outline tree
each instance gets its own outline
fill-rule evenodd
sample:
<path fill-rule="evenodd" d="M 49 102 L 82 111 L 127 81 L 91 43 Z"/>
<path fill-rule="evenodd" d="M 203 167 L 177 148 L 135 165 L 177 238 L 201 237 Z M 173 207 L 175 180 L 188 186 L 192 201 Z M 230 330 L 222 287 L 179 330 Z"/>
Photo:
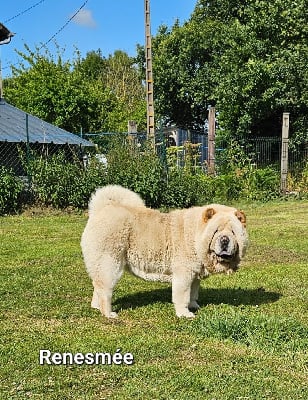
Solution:
<path fill-rule="evenodd" d="M 85 131 L 89 131 L 103 128 L 101 122 L 97 119 L 97 115 L 101 115 L 101 109 L 103 103 L 105 112 L 106 113 L 111 110 L 114 106 L 115 99 L 112 99 L 112 94 L 102 87 L 95 86 L 90 82 L 84 79 L 79 71 L 73 69 L 73 64 L 69 61 L 64 61 L 59 53 L 55 59 L 47 50 L 43 55 L 37 48 L 33 53 L 26 45 L 27 53 L 19 53 L 23 60 L 19 68 L 13 67 L 13 76 L 5 80 L 6 93 L 6 97 L 9 102 L 29 113 L 33 114 L 47 121 L 72 132 L 80 132 L 81 128 Z"/>
<path fill-rule="evenodd" d="M 307 8 L 304 0 L 274 0 L 270 2 L 261 0 L 199 0 L 189 21 L 182 26 L 175 24 L 170 30 L 162 26 L 154 40 L 154 82 L 156 109 L 165 120 L 186 127 L 198 126 L 202 130 L 208 104 L 216 105 L 219 112 L 219 123 L 225 135 L 267 135 L 280 134 L 282 111 L 290 112 L 294 137 L 302 138 L 307 132 L 307 66 L 308 57 L 307 34 Z"/>
<path fill-rule="evenodd" d="M 179 127 L 194 128 L 203 126 L 207 115 L 207 105 L 214 102 L 211 96 L 211 65 L 212 58 L 210 50 L 210 33 L 203 30 L 196 24 L 192 23 L 188 23 L 182 26 L 177 23 L 170 29 L 162 26 L 153 41 L 154 92 L 156 109 L 165 123 L 176 123 Z"/>
<path fill-rule="evenodd" d="M 135 120 L 139 126 L 139 130 L 145 130 L 146 126 L 146 111 L 145 88 L 140 79 L 140 73 L 133 57 L 129 57 L 124 51 L 117 50 L 106 59 L 106 67 L 101 76 L 103 84 L 110 89 L 115 96 L 118 102 L 118 113 L 114 114 L 115 119 L 118 119 L 119 127 L 122 127 L 122 131 L 127 129 L 127 120 Z"/>
<path fill-rule="evenodd" d="M 100 50 L 96 52 L 94 51 L 89 52 L 84 59 L 79 58 L 75 64 L 76 71 L 80 72 L 82 76 L 82 80 L 91 80 L 95 86 L 106 88 L 115 102 L 113 109 L 108 111 L 108 115 L 104 115 L 104 124 L 106 131 L 123 132 L 127 131 L 127 124 L 128 120 L 135 120 L 139 126 L 139 130 L 145 129 L 146 119 L 145 90 L 140 78 L 140 74 L 133 58 L 128 56 L 125 52 L 119 50 L 115 51 L 113 55 L 109 55 L 108 58 L 104 58 Z"/>
<path fill-rule="evenodd" d="M 145 126 L 145 103 L 144 88 L 138 78 L 136 67 L 131 59 L 124 53 L 116 54 L 107 59 L 103 58 L 100 51 L 88 53 L 83 60 L 79 53 L 73 61 L 63 61 L 63 54 L 59 52 L 55 57 L 46 50 L 43 54 L 39 48 L 33 51 L 26 45 L 26 53 L 18 52 L 22 59 L 18 68 L 12 67 L 13 76 L 4 81 L 7 100 L 14 105 L 49 122 L 72 132 L 100 132 L 122 132 L 127 130 L 127 123 L 128 119 L 134 119 L 138 122 L 140 127 Z M 122 67 L 122 79 L 119 75 Z"/>
<path fill-rule="evenodd" d="M 305 22 L 307 15 L 303 1 L 291 2 L 287 0 L 275 0 L 271 2 L 251 0 L 244 3 L 233 1 L 232 18 L 223 18 L 216 8 L 225 8 L 224 1 L 213 1 L 216 5 L 215 12 L 223 22 L 222 37 L 220 41 L 221 52 L 220 63 L 217 62 L 219 76 L 213 95 L 217 100 L 217 108 L 221 111 L 219 116 L 221 125 L 230 133 L 242 136 L 249 134 L 254 136 L 267 135 L 280 135 L 282 113 L 286 111 L 290 112 L 294 137 L 302 137 L 307 131 L 307 120 L 305 120 L 307 113 L 307 73 L 306 65 L 308 60 L 307 43 L 307 28 Z"/>

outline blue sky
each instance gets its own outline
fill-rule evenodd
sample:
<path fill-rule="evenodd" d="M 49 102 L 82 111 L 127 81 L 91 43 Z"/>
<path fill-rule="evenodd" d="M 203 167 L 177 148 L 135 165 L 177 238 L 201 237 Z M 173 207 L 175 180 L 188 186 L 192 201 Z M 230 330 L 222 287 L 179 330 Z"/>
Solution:
<path fill-rule="evenodd" d="M 34 50 L 36 46 L 40 46 L 48 41 L 61 29 L 80 7 L 84 5 L 82 9 L 62 31 L 57 34 L 54 40 L 48 43 L 47 47 L 52 53 L 56 52 L 54 44 L 55 39 L 61 49 L 65 49 L 65 57 L 72 60 L 76 47 L 84 57 L 88 51 L 101 49 L 103 56 L 107 56 L 119 48 L 134 56 L 137 43 L 144 44 L 144 0 L 138 0 L 13 0 L 9 1 L 1 1 L 0 12 L 0 21 L 15 35 L 9 44 L 0 46 L 0 55 L 3 77 L 11 75 L 9 65 L 18 63 L 19 57 L 15 50 L 24 51 L 24 43 Z M 158 28 L 162 23 L 171 27 L 177 18 L 182 23 L 189 18 L 198 0 L 150 0 L 151 12 L 151 29 L 152 35 L 156 34 Z M 18 16 L 18 14 L 33 6 L 30 10 Z"/>

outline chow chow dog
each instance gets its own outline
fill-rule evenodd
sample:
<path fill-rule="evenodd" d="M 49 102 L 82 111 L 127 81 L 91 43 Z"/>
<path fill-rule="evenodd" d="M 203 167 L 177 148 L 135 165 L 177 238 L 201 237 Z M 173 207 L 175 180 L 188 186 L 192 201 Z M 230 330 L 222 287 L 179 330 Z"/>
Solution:
<path fill-rule="evenodd" d="M 140 196 L 129 190 L 117 185 L 110 185 L 99 189 L 93 194 L 89 204 L 89 218 L 81 238 L 81 245 L 86 268 L 94 287 L 92 307 L 99 309 L 104 316 L 113 318 L 118 315 L 112 311 L 112 296 L 113 290 L 125 269 L 137 276 L 146 280 L 169 282 L 172 284 L 172 299 L 177 317 L 194 317 L 194 313 L 199 307 L 197 302 L 200 280 L 214 273 L 231 273 L 237 269 L 247 247 L 248 239 L 246 228 L 246 217 L 244 212 L 231 207 L 215 204 L 163 213 L 146 207 Z"/>

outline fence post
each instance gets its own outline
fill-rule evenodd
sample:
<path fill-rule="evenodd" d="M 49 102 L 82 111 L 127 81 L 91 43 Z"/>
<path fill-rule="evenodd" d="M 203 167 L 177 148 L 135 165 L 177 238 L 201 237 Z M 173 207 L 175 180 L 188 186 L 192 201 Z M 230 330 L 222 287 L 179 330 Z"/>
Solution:
<path fill-rule="evenodd" d="M 281 157 L 281 183 L 280 187 L 281 191 L 284 195 L 286 194 L 287 186 L 288 163 L 288 154 L 289 132 L 289 113 L 283 113 L 282 130 L 282 136 Z"/>
<path fill-rule="evenodd" d="M 215 107 L 209 107 L 208 122 L 209 126 L 208 127 L 208 174 L 212 174 L 211 175 L 215 174 Z"/>

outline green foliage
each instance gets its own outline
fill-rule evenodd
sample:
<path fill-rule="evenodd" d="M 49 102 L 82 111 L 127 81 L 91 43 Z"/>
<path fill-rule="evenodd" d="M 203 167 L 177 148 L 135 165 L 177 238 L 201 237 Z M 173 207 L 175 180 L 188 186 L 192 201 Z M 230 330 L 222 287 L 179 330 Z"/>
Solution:
<path fill-rule="evenodd" d="M 50 205 L 57 208 L 65 208 L 70 206 L 79 208 L 83 208 L 87 206 L 91 193 L 95 190 L 97 186 L 101 186 L 105 184 L 105 175 L 104 166 L 95 160 L 91 160 L 89 167 L 85 170 L 78 160 L 75 162 L 68 162 L 63 153 L 59 153 L 52 156 L 47 159 L 43 157 L 33 156 L 27 167 L 27 171 L 31 178 L 34 195 L 36 200 L 44 205 Z"/>
<path fill-rule="evenodd" d="M 196 204 L 198 192 L 196 191 L 197 177 L 188 172 L 183 169 L 173 169 L 169 170 L 167 187 L 165 189 L 162 196 L 162 206 L 168 208 L 184 208 L 192 206 Z"/>
<path fill-rule="evenodd" d="M 127 132 L 127 120 L 135 120 L 138 124 L 140 130 L 144 129 L 146 111 L 144 95 L 144 88 L 141 82 L 133 59 L 123 52 L 119 51 L 107 58 L 102 57 L 101 52 L 90 52 L 83 60 L 78 53 L 73 61 L 64 61 L 62 51 L 55 57 L 47 51 L 42 55 L 40 48 L 33 51 L 26 45 L 26 53 L 18 52 L 22 59 L 19 68 L 13 67 L 13 76 L 4 81 L 7 101 L 18 107 L 47 121 L 71 132 L 102 132 Z"/>
<path fill-rule="evenodd" d="M 212 84 L 210 70 L 210 63 L 211 57 L 209 53 L 209 49 L 210 35 L 206 36 L 198 24 L 191 23 L 187 24 L 182 27 L 177 23 L 170 29 L 162 26 L 153 41 L 153 65 L 155 80 L 155 90 L 156 110 L 165 122 L 172 122 L 180 127 L 191 128 L 203 126 L 207 115 L 207 106 L 210 100 L 210 95 Z"/>
<path fill-rule="evenodd" d="M 299 188 L 301 192 L 307 196 L 308 196 L 308 163 L 307 161 L 305 167 L 303 170 L 301 174 L 301 176 L 299 182 Z"/>
<path fill-rule="evenodd" d="M 17 211 L 20 205 L 20 197 L 22 190 L 22 182 L 16 177 L 12 171 L 5 168 L 5 167 L 1 166 L 0 169 L 0 215 L 2 215 L 13 212 Z"/>
<path fill-rule="evenodd" d="M 269 166 L 264 168 L 256 168 L 256 165 L 251 162 L 251 158 L 244 152 L 244 144 L 242 147 L 237 141 L 231 141 L 230 146 L 220 154 L 217 160 L 219 173 L 217 185 L 222 191 L 223 197 L 229 199 L 237 199 L 240 197 L 249 200 L 254 200 L 267 201 L 279 197 L 279 188 L 280 180 L 279 173 L 274 169 Z"/>
<path fill-rule="evenodd" d="M 289 111 L 292 117 L 291 130 L 294 137 L 307 139 L 307 102 L 308 84 L 306 67 L 308 54 L 307 37 L 307 8 L 304 0 L 298 0 L 294 6 L 287 0 L 261 1 L 217 0 L 211 1 L 199 0 L 189 21 L 182 26 L 177 23 L 170 29 L 162 25 L 153 42 L 156 107 L 162 118 L 179 126 L 190 127 L 197 126 L 202 130 L 207 116 L 206 108 L 210 104 L 215 105 L 219 112 L 218 121 L 226 136 L 266 135 L 271 136 L 280 134 L 282 111 Z"/>
<path fill-rule="evenodd" d="M 140 194 L 148 206 L 155 207 L 159 207 L 161 203 L 163 193 L 165 188 L 164 169 L 159 159 L 148 142 L 140 147 L 134 142 L 121 136 L 113 138 L 113 144 L 107 156 L 108 164 L 107 171 L 108 183 L 113 184 L 118 184 L 130 189 Z"/>
<path fill-rule="evenodd" d="M 257 169 L 254 167 L 250 166 L 242 171 L 242 175 L 239 180 L 244 182 L 244 188 L 243 186 L 242 196 L 248 200 L 255 200 L 266 201 L 274 199 L 279 196 L 279 190 L 280 180 L 279 173 L 270 167 L 261 168 Z"/>
<path fill-rule="evenodd" d="M 140 144 L 122 135 L 110 138 L 109 149 L 107 156 L 107 165 L 103 164 L 91 155 L 86 167 L 77 159 L 69 161 L 63 153 L 53 155 L 48 158 L 32 155 L 26 169 L 31 178 L 34 197 L 40 203 L 58 208 L 72 207 L 85 208 L 92 193 L 98 187 L 108 184 L 118 184 L 130 189 L 141 195 L 147 205 L 153 208 L 183 208 L 215 202 L 228 203 L 241 199 L 267 201 L 279 196 L 279 176 L 277 172 L 269 167 L 257 170 L 249 161 L 242 159 L 238 147 L 228 154 L 233 154 L 230 164 L 229 172 L 221 173 L 215 176 L 210 176 L 198 169 L 193 168 L 190 163 L 182 168 L 176 166 L 176 160 L 168 155 L 169 163 L 167 170 L 148 142 Z"/>
<path fill-rule="evenodd" d="M 289 192 L 302 198 L 308 198 L 308 163 L 307 161 L 303 169 L 299 172 L 293 175 L 289 174 L 288 177 L 288 184 L 287 184 Z"/>

